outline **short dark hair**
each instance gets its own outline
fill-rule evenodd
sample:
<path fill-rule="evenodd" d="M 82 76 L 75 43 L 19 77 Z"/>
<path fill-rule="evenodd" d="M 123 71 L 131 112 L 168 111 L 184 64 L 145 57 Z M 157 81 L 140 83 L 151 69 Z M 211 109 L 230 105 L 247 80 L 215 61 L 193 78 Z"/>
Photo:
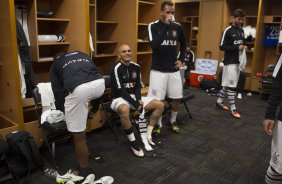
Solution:
<path fill-rule="evenodd" d="M 163 1 L 161 5 L 161 11 L 163 11 L 165 6 L 174 6 L 173 2 L 166 0 L 168 1 Z"/>
<path fill-rule="evenodd" d="M 235 18 L 240 17 L 245 17 L 245 12 L 241 9 L 236 9 L 233 13 L 233 15 Z"/>

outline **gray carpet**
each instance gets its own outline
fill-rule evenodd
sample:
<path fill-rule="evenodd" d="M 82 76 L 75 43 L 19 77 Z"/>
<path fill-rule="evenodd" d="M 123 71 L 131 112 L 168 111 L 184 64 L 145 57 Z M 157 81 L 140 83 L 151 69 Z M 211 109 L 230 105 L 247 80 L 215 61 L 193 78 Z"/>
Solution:
<path fill-rule="evenodd" d="M 88 134 L 88 138 L 89 148 L 92 153 L 100 155 L 102 159 L 98 161 L 91 159 L 91 163 L 97 177 L 108 175 L 115 177 L 115 183 L 124 184 L 151 184 L 164 183 L 203 184 L 207 183 L 212 184 L 257 184 L 264 183 L 264 177 L 268 164 L 270 156 L 270 148 L 271 138 L 264 133 L 262 127 L 262 122 L 264 113 L 266 106 L 266 101 L 261 99 L 260 96 L 255 94 L 251 97 L 244 95 L 242 100 L 237 100 L 237 107 L 242 116 L 241 120 L 233 119 L 229 112 L 225 112 L 216 108 L 215 104 L 217 97 L 213 96 L 208 96 L 205 92 L 195 88 L 190 88 L 184 92 L 195 93 L 195 98 L 188 102 L 188 106 L 194 118 L 190 120 L 183 105 L 179 116 L 181 125 L 181 131 L 179 135 L 172 134 L 168 126 L 162 127 L 162 135 L 154 140 L 163 141 L 163 146 L 157 149 L 156 152 L 165 158 L 159 158 L 151 157 L 152 153 L 146 153 L 147 157 L 142 159 L 134 157 L 130 151 L 128 142 L 119 126 L 115 127 L 119 135 L 119 144 L 115 143 L 114 138 L 109 128 L 100 129 Z M 59 167 L 58 172 L 63 173 L 77 165 L 73 151 L 72 141 L 61 145 L 57 146 L 57 160 Z M 31 183 L 41 183 L 39 184 L 55 183 L 55 181 L 43 175 L 41 171 L 32 174 Z M 48 152 L 44 151 L 46 163 L 46 167 L 51 167 L 48 163 Z M 163 118 L 166 122 L 168 117 Z"/>

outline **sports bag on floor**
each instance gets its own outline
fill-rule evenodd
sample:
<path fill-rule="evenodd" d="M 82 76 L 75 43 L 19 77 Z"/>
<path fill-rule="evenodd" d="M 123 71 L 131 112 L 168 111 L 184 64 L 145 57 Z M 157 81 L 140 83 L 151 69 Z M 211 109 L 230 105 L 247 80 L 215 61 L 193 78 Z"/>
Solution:
<path fill-rule="evenodd" d="M 10 133 L 6 135 L 7 141 L 9 145 L 10 149 L 8 154 L 7 154 L 9 166 L 14 176 L 19 177 L 28 177 L 30 173 L 40 168 L 42 168 L 43 164 L 42 158 L 38 148 L 33 138 L 28 132 L 24 131 L 16 131 Z"/>

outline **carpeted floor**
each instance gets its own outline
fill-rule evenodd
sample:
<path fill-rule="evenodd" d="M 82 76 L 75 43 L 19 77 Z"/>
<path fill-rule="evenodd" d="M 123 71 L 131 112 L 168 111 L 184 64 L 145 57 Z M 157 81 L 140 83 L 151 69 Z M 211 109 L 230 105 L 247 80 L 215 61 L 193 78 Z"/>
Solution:
<path fill-rule="evenodd" d="M 188 102 L 189 108 L 194 118 L 190 120 L 183 105 L 179 116 L 181 120 L 181 133 L 177 135 L 171 133 L 168 126 L 162 127 L 162 135 L 157 139 L 163 142 L 163 146 L 156 150 L 159 156 L 163 156 L 163 158 L 153 157 L 151 153 L 146 153 L 147 157 L 142 159 L 134 157 L 130 151 L 128 142 L 119 126 L 116 127 L 119 137 L 119 144 L 115 143 L 114 138 L 109 128 L 106 128 L 89 133 L 87 137 L 90 151 L 96 155 L 100 155 L 102 159 L 98 160 L 91 159 L 91 164 L 95 171 L 95 176 L 100 177 L 106 175 L 113 176 L 116 184 L 155 184 L 159 183 L 188 184 L 255 184 L 260 184 L 264 183 L 264 177 L 270 156 L 270 148 L 271 138 L 264 133 L 262 127 L 262 122 L 266 105 L 266 101 L 261 99 L 259 95 L 254 94 L 250 97 L 244 95 L 242 100 L 237 100 L 237 107 L 242 116 L 240 120 L 233 119 L 229 113 L 215 108 L 216 96 L 208 96 L 205 92 L 195 88 L 190 88 L 184 92 L 195 93 L 195 98 Z M 56 146 L 58 167 L 61 174 L 77 165 L 74 154 L 72 142 Z M 31 182 L 40 184 L 55 183 L 53 179 L 47 177 L 39 171 L 32 175 Z M 44 151 L 46 167 L 51 167 L 48 163 L 48 152 Z"/>

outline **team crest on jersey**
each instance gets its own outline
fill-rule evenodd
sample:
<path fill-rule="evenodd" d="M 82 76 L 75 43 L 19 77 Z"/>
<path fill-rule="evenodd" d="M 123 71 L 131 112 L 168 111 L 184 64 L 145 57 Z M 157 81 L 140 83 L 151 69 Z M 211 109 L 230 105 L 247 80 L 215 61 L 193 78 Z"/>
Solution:
<path fill-rule="evenodd" d="M 231 85 L 235 84 L 234 83 L 234 80 L 230 80 L 229 83 Z"/>
<path fill-rule="evenodd" d="M 152 89 L 152 94 L 153 96 L 157 96 L 157 90 L 156 89 Z"/>
<path fill-rule="evenodd" d="M 138 73 L 134 72 L 132 74 L 132 79 L 136 79 L 137 78 L 137 74 Z"/>
<path fill-rule="evenodd" d="M 276 152 L 274 152 L 273 155 L 273 163 L 277 165 L 279 164 L 279 154 Z"/>
<path fill-rule="evenodd" d="M 172 30 L 172 35 L 173 37 L 177 37 L 177 34 L 176 30 Z"/>

